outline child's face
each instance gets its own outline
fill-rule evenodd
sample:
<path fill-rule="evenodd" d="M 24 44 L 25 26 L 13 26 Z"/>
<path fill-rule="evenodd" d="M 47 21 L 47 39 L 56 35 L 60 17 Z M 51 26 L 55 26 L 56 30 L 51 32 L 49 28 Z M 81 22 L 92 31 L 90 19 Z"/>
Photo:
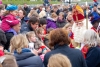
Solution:
<path fill-rule="evenodd" d="M 42 25 L 42 28 L 45 29 L 46 29 L 46 24 Z"/>
<path fill-rule="evenodd" d="M 72 30 L 72 27 L 70 25 L 69 27 L 65 29 L 69 32 L 73 31 Z"/>
<path fill-rule="evenodd" d="M 35 42 L 36 42 L 36 37 L 37 36 L 33 35 L 30 37 L 30 41 Z"/>
<path fill-rule="evenodd" d="M 18 16 L 18 11 L 14 10 L 16 11 L 12 11 L 11 14 L 15 16 Z"/>
<path fill-rule="evenodd" d="M 5 49 L 1 46 L 0 45 L 0 50 L 4 51 L 2 50 Z"/>

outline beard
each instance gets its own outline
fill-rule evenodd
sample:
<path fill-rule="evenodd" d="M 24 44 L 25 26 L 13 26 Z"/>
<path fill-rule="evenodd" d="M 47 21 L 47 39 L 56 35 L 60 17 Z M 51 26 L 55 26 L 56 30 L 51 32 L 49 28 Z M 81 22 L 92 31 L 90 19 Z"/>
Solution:
<path fill-rule="evenodd" d="M 86 29 L 87 28 L 83 26 L 81 27 L 77 27 L 75 28 L 73 34 L 74 32 L 74 41 L 78 43 L 83 43 L 84 35 L 84 33 Z"/>

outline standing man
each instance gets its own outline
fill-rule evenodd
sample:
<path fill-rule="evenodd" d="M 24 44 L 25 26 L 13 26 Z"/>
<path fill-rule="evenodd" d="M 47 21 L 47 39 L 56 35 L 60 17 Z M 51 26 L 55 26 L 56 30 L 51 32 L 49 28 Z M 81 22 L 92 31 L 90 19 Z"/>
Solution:
<path fill-rule="evenodd" d="M 44 0 L 44 6 L 49 6 L 50 4 L 50 0 Z"/>

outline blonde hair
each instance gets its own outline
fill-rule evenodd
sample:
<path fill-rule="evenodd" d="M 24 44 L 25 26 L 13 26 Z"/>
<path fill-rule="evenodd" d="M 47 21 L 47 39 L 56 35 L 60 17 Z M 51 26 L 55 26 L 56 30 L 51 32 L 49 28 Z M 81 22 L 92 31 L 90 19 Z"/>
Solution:
<path fill-rule="evenodd" d="M 55 54 L 53 55 L 49 58 L 48 67 L 72 67 L 70 61 L 67 57 L 67 56 L 60 54 Z"/>
<path fill-rule="evenodd" d="M 5 55 L 5 57 L 4 55 L 5 59 L 3 63 L 2 62 L 2 67 L 18 67 L 15 57 L 12 55 Z"/>
<path fill-rule="evenodd" d="M 52 18 L 56 18 L 57 16 L 57 14 L 56 13 L 52 13 L 51 16 Z"/>
<path fill-rule="evenodd" d="M 24 48 L 28 47 L 28 38 L 27 40 L 26 35 L 22 34 L 18 34 L 18 35 L 13 36 L 10 42 L 10 50 L 12 54 L 15 50 L 19 53 L 21 53 L 23 47 Z"/>
<path fill-rule="evenodd" d="M 72 24 L 70 23 L 68 23 L 62 28 L 65 29 L 71 26 L 72 28 Z"/>
<path fill-rule="evenodd" d="M 42 34 L 43 28 L 38 28 L 36 31 L 37 34 Z"/>
<path fill-rule="evenodd" d="M 35 35 L 35 32 L 33 31 L 29 31 L 31 32 L 27 32 L 26 35 L 28 39 L 32 37 L 32 35 Z"/>
<path fill-rule="evenodd" d="M 98 40 L 98 38 L 97 33 L 92 30 L 87 30 L 84 34 L 84 43 L 85 45 L 89 45 L 90 47 L 95 46 L 93 47 L 97 46 Z"/>
<path fill-rule="evenodd" d="M 34 10 L 31 10 L 29 14 L 28 15 L 29 18 L 33 16 L 38 17 L 39 17 L 38 13 Z"/>

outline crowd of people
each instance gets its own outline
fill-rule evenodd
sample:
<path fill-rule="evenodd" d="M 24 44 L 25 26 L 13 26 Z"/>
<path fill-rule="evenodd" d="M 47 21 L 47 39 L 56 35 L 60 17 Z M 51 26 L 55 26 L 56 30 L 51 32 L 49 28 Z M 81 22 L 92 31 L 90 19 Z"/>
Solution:
<path fill-rule="evenodd" d="M 37 6 L 30 8 L 27 4 L 21 5 L 15 6 L 17 5 L 10 4 L 6 6 L 6 5 L 1 4 L 0 7 L 0 67 L 100 67 L 100 28 L 99 24 L 100 20 L 100 7 L 98 4 L 90 5 L 84 6 L 86 5 L 77 5 L 79 4 L 73 5 L 57 5 L 41 6 Z"/>

